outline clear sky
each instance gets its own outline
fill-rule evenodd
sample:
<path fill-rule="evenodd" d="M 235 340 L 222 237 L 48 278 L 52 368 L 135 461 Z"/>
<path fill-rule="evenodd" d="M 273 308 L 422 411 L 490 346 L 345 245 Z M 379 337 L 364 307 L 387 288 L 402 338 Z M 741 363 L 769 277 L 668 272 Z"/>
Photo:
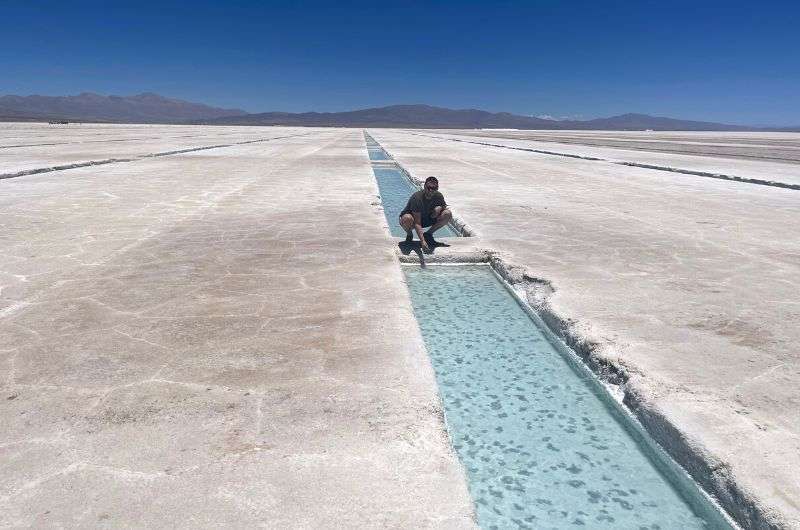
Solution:
<path fill-rule="evenodd" d="M 149 91 L 168 96 L 250 111 L 334 111 L 402 103 L 414 103 L 560 117 L 589 118 L 632 112 L 755 125 L 800 125 L 800 1 L 740 1 L 710 2 L 677 0 L 613 2 L 596 1 L 460 2 L 303 2 L 226 1 L 50 2 L 0 0 L 0 94 L 66 95 L 85 91 L 124 95 Z"/>

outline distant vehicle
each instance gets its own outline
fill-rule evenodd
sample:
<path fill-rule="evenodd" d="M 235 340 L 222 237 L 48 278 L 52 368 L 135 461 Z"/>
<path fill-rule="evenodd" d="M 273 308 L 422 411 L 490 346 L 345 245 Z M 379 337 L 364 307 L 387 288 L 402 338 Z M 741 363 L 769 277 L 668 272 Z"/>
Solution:
<path fill-rule="evenodd" d="M 57 120 L 53 121 L 49 121 L 49 124 L 69 124 L 69 121 L 65 120 Z"/>

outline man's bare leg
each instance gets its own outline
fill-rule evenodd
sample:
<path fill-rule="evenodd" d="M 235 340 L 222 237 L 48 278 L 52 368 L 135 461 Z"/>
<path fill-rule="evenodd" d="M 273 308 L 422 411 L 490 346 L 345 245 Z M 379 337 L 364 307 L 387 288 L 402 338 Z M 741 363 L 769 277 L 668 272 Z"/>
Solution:
<path fill-rule="evenodd" d="M 421 224 L 421 218 L 420 214 L 404 214 L 400 219 L 400 225 L 406 232 L 406 242 L 410 243 L 413 239 L 413 234 L 412 230 L 417 232 L 417 234 L 420 240 L 420 244 L 423 250 L 428 251 L 429 247 L 423 235 Z"/>
<path fill-rule="evenodd" d="M 400 225 L 406 232 L 406 241 L 410 243 L 413 239 L 414 217 L 410 214 L 405 214 L 400 217 Z"/>
<path fill-rule="evenodd" d="M 433 210 L 436 215 L 437 222 L 429 228 L 426 233 L 434 234 L 433 233 L 447 224 L 452 220 L 452 214 L 448 207 L 443 210 L 438 206 Z"/>

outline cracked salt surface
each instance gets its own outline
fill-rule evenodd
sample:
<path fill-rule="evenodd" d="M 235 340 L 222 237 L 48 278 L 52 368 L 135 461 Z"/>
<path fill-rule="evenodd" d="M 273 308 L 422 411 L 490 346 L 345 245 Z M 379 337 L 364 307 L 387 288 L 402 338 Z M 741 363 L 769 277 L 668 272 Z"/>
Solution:
<path fill-rule="evenodd" d="M 587 526 L 594 528 L 731 528 L 720 513 L 694 487 L 679 488 L 666 477 L 679 474 L 637 442 L 631 428 L 592 382 L 572 368 L 486 266 L 404 268 L 414 309 L 435 370 L 453 444 L 466 469 L 480 524 L 483 528 L 560 528 Z"/>
<path fill-rule="evenodd" d="M 399 269 L 386 255 L 387 235 L 375 222 L 373 177 L 366 165 L 360 130 L 306 130 L 311 135 L 176 156 L 0 181 L 1 282 L 0 313 L 0 527 L 197 527 L 197 520 L 218 527 L 368 527 L 378 521 L 390 527 L 470 527 L 471 504 L 466 485 L 437 415 L 435 382 L 419 336 L 404 336 L 415 325 Z M 253 128 L 242 140 L 298 132 L 287 128 Z M 176 146 L 126 145 L 129 154 L 171 150 Z M 55 152 L 46 161 L 78 162 L 77 151 Z M 105 146 L 92 152 L 106 158 L 116 153 Z M 9 172 L 25 168 L 12 160 Z M 29 167 L 45 166 L 37 157 Z"/>

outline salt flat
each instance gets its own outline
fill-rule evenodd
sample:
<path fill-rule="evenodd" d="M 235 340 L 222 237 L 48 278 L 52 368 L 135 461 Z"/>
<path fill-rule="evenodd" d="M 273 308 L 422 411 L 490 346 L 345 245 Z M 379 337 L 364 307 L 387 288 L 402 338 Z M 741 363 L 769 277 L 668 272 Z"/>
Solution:
<path fill-rule="evenodd" d="M 45 126 L 38 124 L 5 124 L 0 130 L 0 178 L 11 176 L 21 172 L 40 170 L 71 164 L 84 164 L 165 154 L 177 151 L 201 150 L 220 145 L 259 143 L 278 137 L 308 133 L 312 129 L 264 127 L 198 127 L 182 126 L 78 124 Z"/>
<path fill-rule="evenodd" d="M 429 137 L 470 142 L 484 142 L 516 148 L 544 151 L 575 157 L 588 157 L 624 164 L 637 164 L 681 171 L 707 173 L 733 179 L 745 179 L 800 188 L 800 133 L 680 133 L 585 131 L 463 131 L 441 130 L 417 132 Z"/>
<path fill-rule="evenodd" d="M 792 162 L 800 161 L 800 133 L 726 132 L 678 132 L 642 131 L 487 131 L 459 131 L 464 134 L 481 137 L 532 140 L 553 143 L 618 148 L 628 150 L 659 152 L 682 155 L 714 156 L 735 158 L 741 160 L 777 161 Z"/>
<path fill-rule="evenodd" d="M 307 131 L 305 136 L 117 164 L 45 173 L 0 181 L 0 371 L 3 375 L 0 419 L 0 527 L 102 526 L 319 528 L 324 527 L 471 527 L 472 509 L 460 467 L 448 443 L 432 373 L 388 235 L 381 229 L 381 211 L 373 205 L 376 190 L 360 130 Z M 252 137 L 274 134 L 275 130 L 252 130 Z"/>
<path fill-rule="evenodd" d="M 470 527 L 475 523 L 463 474 L 446 437 L 434 380 L 382 214 L 361 130 L 291 128 L 2 124 L 0 138 L 0 174 L 70 163 L 130 156 L 131 161 L 0 179 L 0 370 L 3 374 L 0 413 L 0 526 L 304 527 Z M 375 130 L 369 132 L 416 177 L 436 174 L 454 211 L 475 229 L 478 237 L 457 241 L 450 250 L 488 248 L 556 288 L 546 308 L 569 322 L 571 333 L 586 340 L 593 354 L 625 372 L 630 403 L 660 439 L 690 453 L 684 460 L 750 526 L 800 528 L 800 362 L 796 346 L 800 340 L 800 191 L 614 164 L 626 160 L 715 167 L 744 176 L 778 175 L 783 182 L 796 182 L 798 164 L 755 159 L 579 145 L 464 131 Z M 594 161 L 458 142 L 454 138 L 585 154 L 600 148 L 606 161 Z M 700 144 L 793 143 L 793 135 L 734 139 L 705 133 Z M 229 146 L 147 159 L 148 154 L 221 145 Z M 694 135 L 673 134 L 670 144 L 688 144 Z"/>
<path fill-rule="evenodd" d="M 591 345 L 593 357 L 620 367 L 628 376 L 629 401 L 638 408 L 637 414 L 675 451 L 707 487 L 727 497 L 727 504 L 747 525 L 800 528 L 800 370 L 800 303 L 800 191 L 616 165 L 610 162 L 593 161 L 443 140 L 441 132 L 377 130 L 369 131 L 414 177 L 439 176 L 440 187 L 457 214 L 480 236 L 467 246 L 497 250 L 508 262 L 523 266 L 531 277 L 550 281 L 555 290 L 546 308 L 566 321 L 572 334 Z M 740 172 L 740 160 L 728 159 L 727 167 Z M 652 154 L 635 152 L 631 155 L 645 160 Z M 458 138 L 475 138 L 462 132 Z"/>

